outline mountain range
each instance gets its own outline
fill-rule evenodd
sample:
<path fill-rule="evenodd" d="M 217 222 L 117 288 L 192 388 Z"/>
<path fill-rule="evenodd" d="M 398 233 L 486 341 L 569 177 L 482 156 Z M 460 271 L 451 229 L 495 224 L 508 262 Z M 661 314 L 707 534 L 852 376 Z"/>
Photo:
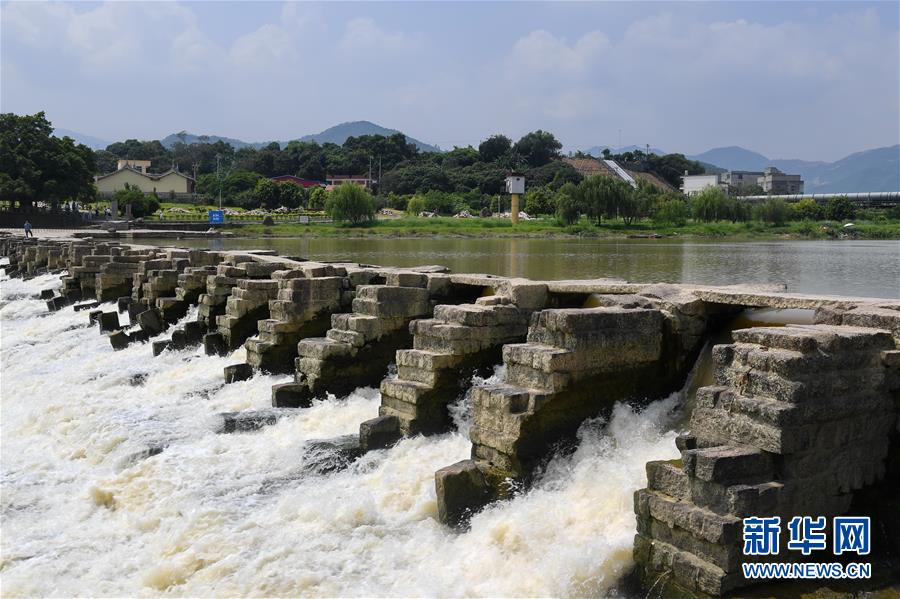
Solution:
<path fill-rule="evenodd" d="M 795 159 L 772 159 L 753 151 L 737 146 L 720 147 L 686 157 L 700 161 L 710 173 L 725 170 L 761 171 L 767 166 L 774 166 L 787 173 L 801 175 L 804 181 L 804 190 L 808 193 L 834 193 L 858 191 L 900 191 L 900 144 L 857 152 L 834 162 L 810 161 Z M 320 144 L 327 143 L 343 144 L 348 137 L 366 135 L 391 135 L 400 132 L 368 121 L 354 121 L 338 124 L 319 133 L 300 136 L 299 141 L 314 141 Z M 262 148 L 272 142 L 251 142 L 214 135 L 201 136 L 184 131 L 166 136 L 160 142 L 169 149 L 180 140 L 186 143 L 212 143 L 223 141 L 238 149 L 244 147 Z M 111 143 L 95 137 L 64 129 L 55 129 L 55 135 L 66 135 L 94 149 L 103 149 Z M 408 142 L 415 144 L 422 152 L 441 152 L 439 147 L 407 136 Z M 646 149 L 638 146 L 627 146 L 622 148 L 608 148 L 614 153 Z M 605 146 L 594 146 L 585 151 L 591 155 L 600 156 Z M 650 148 L 651 152 L 661 155 L 668 153 L 658 148 Z M 281 140 L 280 145 L 284 146 L 287 142 Z"/>
<path fill-rule="evenodd" d="M 834 162 L 810 161 L 795 159 L 773 159 L 752 151 L 736 146 L 711 149 L 699 155 L 688 156 L 689 158 L 708 163 L 730 170 L 762 171 L 766 166 L 773 166 L 786 173 L 802 175 L 805 193 L 835 193 L 861 191 L 900 191 L 900 144 L 857 152 Z"/>

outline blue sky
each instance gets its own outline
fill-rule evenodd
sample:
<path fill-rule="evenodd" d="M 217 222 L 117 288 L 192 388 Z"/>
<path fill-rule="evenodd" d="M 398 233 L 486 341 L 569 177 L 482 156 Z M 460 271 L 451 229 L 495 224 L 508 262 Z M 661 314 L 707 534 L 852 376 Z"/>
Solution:
<path fill-rule="evenodd" d="M 694 154 L 716 146 L 741 145 L 772 157 L 833 160 L 866 148 L 896 144 L 900 138 L 900 2 L 772 2 L 698 3 L 666 2 L 541 3 L 429 2 L 360 3 L 202 2 L 28 3 L 0 3 L 0 103 L 2 110 L 21 113 L 45 110 L 54 125 L 107 139 L 158 138 L 183 129 L 256 141 L 294 138 L 348 120 L 370 120 L 443 147 L 473 144 L 498 131 L 514 137 L 538 128 L 553 131 L 568 149 L 619 143 L 651 146 Z"/>

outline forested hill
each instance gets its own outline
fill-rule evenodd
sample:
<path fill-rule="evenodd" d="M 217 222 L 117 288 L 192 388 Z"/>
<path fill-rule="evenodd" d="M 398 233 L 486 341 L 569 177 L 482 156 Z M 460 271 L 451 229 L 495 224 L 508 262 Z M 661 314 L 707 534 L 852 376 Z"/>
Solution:
<path fill-rule="evenodd" d="M 296 140 L 307 142 L 314 142 L 321 145 L 327 143 L 342 145 L 350 138 L 371 135 L 389 137 L 401 132 L 397 130 L 384 127 L 368 121 L 354 121 L 343 123 L 330 127 L 319 133 L 304 135 Z M 167 135 L 160 141 L 165 148 L 171 149 L 178 143 L 191 144 L 224 142 L 238 149 L 248 147 L 259 149 L 271 145 L 272 141 L 260 142 L 248 142 L 238 139 L 214 135 L 197 135 L 184 131 Z M 416 146 L 419 151 L 426 152 L 439 152 L 440 148 L 405 135 L 407 142 Z M 289 141 L 278 141 L 279 146 L 283 148 L 288 145 Z"/>

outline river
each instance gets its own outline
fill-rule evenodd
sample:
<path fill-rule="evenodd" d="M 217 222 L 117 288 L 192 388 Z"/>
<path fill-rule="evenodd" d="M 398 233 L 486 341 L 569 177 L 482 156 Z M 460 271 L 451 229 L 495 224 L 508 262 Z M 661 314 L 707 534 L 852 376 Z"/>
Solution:
<path fill-rule="evenodd" d="M 827 294 L 893 298 L 900 297 L 900 241 L 812 241 L 734 242 L 650 240 L 623 240 L 495 238 L 262 238 L 255 239 L 178 240 L 177 245 L 215 249 L 273 249 L 282 254 L 321 260 L 361 261 L 380 265 L 405 266 L 441 263 L 456 272 L 479 272 L 544 280 L 557 279 L 612 277 L 637 282 L 679 282 L 723 285 L 738 283 L 785 283 L 790 291 Z M 161 245 L 172 241 L 158 240 Z"/>
<path fill-rule="evenodd" d="M 378 414 L 378 391 L 363 388 L 344 398 L 329 398 L 257 432 L 218 435 L 219 412 L 267 407 L 271 386 L 289 377 L 263 376 L 224 386 L 222 367 L 243 360 L 243 348 L 226 357 L 208 357 L 199 349 L 166 352 L 154 359 L 144 343 L 114 353 L 107 339 L 87 324 L 87 315 L 69 308 L 49 314 L 37 293 L 60 283 L 57 276 L 43 275 L 27 282 L 0 276 L 0 414 L 3 527 L 0 568 L 4 596 L 393 596 L 604 596 L 615 590 L 630 567 L 635 524 L 631 494 L 646 483 L 645 462 L 678 456 L 673 440 L 684 419 L 680 396 L 657 402 L 641 412 L 618 404 L 609 419 L 583 425 L 576 453 L 554 458 L 532 489 L 474 516 L 470 531 L 454 532 L 437 523 L 433 472 L 470 455 L 465 397 L 454 410 L 458 430 L 441 436 L 407 438 L 391 449 L 371 452 L 345 470 L 324 475 L 313 472 L 309 441 L 357 432 L 359 423 Z M 756 244 L 596 242 L 549 240 L 321 240 L 213 241 L 219 247 L 272 247 L 289 254 L 400 265 L 438 263 L 462 270 L 552 278 L 615 276 L 631 279 L 716 283 L 785 281 L 792 290 L 897 297 L 899 244 L 872 242 Z"/>

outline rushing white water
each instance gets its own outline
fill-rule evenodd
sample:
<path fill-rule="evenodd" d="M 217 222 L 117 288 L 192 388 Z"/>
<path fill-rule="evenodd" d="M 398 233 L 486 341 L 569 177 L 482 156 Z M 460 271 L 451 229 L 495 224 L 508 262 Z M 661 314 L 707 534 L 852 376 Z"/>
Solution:
<path fill-rule="evenodd" d="M 348 596 L 594 596 L 606 594 L 630 567 L 634 524 L 632 491 L 645 485 L 644 463 L 676 455 L 670 425 L 675 398 L 658 403 L 639 414 L 617 405 L 608 423 L 585 424 L 576 453 L 552 460 L 534 489 L 478 513 L 467 533 L 452 532 L 437 522 L 433 478 L 436 469 L 468 457 L 470 445 L 464 433 L 406 439 L 391 449 L 370 453 L 347 469 L 322 476 L 309 471 L 308 441 L 354 433 L 360 422 L 377 414 L 378 393 L 363 389 L 342 400 L 323 401 L 258 432 L 217 435 L 218 413 L 268 406 L 271 386 L 287 377 L 257 376 L 248 381 L 223 386 L 222 367 L 240 361 L 242 350 L 226 358 L 204 356 L 201 350 L 168 351 L 154 359 L 145 343 L 114 353 L 105 336 L 87 325 L 87 315 L 69 308 L 50 314 L 36 294 L 59 281 L 47 275 L 30 281 L 0 280 L 0 394 L 2 398 L 2 530 L 0 572 L 3 596 L 159 596 L 263 595 Z M 465 403 L 454 407 L 455 420 L 466 430 Z"/>

